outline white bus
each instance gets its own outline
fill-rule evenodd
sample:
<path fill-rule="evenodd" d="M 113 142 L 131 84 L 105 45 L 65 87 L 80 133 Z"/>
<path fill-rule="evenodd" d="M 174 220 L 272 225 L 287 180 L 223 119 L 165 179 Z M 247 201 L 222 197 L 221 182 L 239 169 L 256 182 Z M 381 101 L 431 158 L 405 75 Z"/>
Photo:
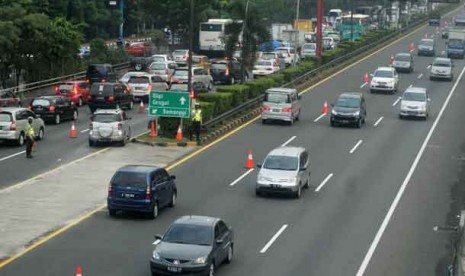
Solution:
<path fill-rule="evenodd" d="M 231 19 L 209 19 L 209 21 L 200 23 L 199 43 L 199 47 L 200 51 L 224 51 L 225 47 L 223 39 L 225 27 L 228 24 L 232 23 L 234 21 Z"/>

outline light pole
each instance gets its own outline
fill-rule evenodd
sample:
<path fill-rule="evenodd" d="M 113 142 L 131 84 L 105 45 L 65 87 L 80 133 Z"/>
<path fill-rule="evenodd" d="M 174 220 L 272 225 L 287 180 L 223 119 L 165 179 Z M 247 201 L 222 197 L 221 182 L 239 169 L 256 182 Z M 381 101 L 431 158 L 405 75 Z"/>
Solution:
<path fill-rule="evenodd" d="M 322 33 L 323 13 L 323 0 L 318 0 L 317 5 L 317 39 L 316 37 L 317 43 L 316 54 L 318 58 L 321 58 L 322 50 Z"/>
<path fill-rule="evenodd" d="M 297 0 L 296 16 L 296 21 L 300 20 L 299 19 L 299 15 L 300 5 L 300 0 Z"/>
<path fill-rule="evenodd" d="M 246 28 L 248 12 L 249 4 L 249 2 L 251 1 L 247 0 L 246 5 L 245 12 L 245 16 L 243 21 L 242 32 L 242 40 L 241 59 L 241 83 L 244 83 L 245 79 L 245 70 L 244 59 L 245 61 L 244 54 L 244 50 L 248 42 L 246 38 Z"/>
<path fill-rule="evenodd" d="M 188 64 L 188 89 L 189 93 L 193 93 L 195 95 L 193 90 L 192 77 L 192 62 L 193 46 L 193 42 L 194 22 L 194 0 L 190 0 L 190 15 L 189 36 L 189 43 Z"/>

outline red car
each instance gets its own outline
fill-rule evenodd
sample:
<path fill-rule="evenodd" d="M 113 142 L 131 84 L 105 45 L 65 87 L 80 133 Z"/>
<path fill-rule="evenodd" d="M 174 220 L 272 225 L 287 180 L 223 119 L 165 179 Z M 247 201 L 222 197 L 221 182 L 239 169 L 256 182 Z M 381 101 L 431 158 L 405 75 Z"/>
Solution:
<path fill-rule="evenodd" d="M 2 91 L 4 92 L 0 92 L 0 107 L 19 107 L 21 106 L 21 102 L 20 98 L 13 93 L 9 91 Z"/>
<path fill-rule="evenodd" d="M 57 85 L 55 88 L 55 94 L 58 95 L 63 96 L 67 98 L 72 102 L 81 107 L 84 103 L 88 103 L 90 92 L 90 84 L 86 81 L 67 81 Z"/>

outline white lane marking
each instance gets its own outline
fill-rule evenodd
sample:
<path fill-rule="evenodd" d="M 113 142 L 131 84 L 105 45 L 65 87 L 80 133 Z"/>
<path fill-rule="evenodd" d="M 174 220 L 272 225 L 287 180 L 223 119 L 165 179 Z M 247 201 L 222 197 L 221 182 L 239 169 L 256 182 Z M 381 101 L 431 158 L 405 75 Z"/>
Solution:
<path fill-rule="evenodd" d="M 400 100 L 400 98 L 396 98 L 398 99 L 392 104 L 392 106 L 396 106 Z"/>
<path fill-rule="evenodd" d="M 410 84 L 408 88 L 411 88 L 413 85 L 414 84 Z"/>
<path fill-rule="evenodd" d="M 270 240 L 260 251 L 262 254 L 266 252 L 269 248 L 276 240 L 285 230 L 288 226 L 287 224 L 284 224 L 275 234 Z"/>
<path fill-rule="evenodd" d="M 383 116 L 381 116 L 374 124 L 375 127 L 378 126 L 379 123 L 383 120 Z"/>
<path fill-rule="evenodd" d="M 369 82 L 365 82 L 359 87 L 361 88 L 365 87 L 368 83 Z"/>
<path fill-rule="evenodd" d="M 441 53 L 441 55 L 444 55 L 445 53 L 444 49 Z"/>
<path fill-rule="evenodd" d="M 26 152 L 25 150 L 5 157 L 4 157 L 0 159 L 0 162 L 11 158 L 24 153 Z"/>
<path fill-rule="evenodd" d="M 230 184 L 230 186 L 234 186 L 236 184 L 249 174 L 253 171 L 254 171 L 254 168 L 251 168 L 238 178 Z"/>
<path fill-rule="evenodd" d="M 280 146 L 284 146 L 283 147 L 287 145 L 291 142 L 297 137 L 295 136 L 292 137 Z"/>
<path fill-rule="evenodd" d="M 420 73 L 417 78 L 417 79 L 421 79 L 423 77 L 423 73 Z"/>
<path fill-rule="evenodd" d="M 315 190 L 315 192 L 319 192 L 324 185 L 333 177 L 333 173 L 330 173 L 321 183 Z"/>
<path fill-rule="evenodd" d="M 83 133 L 90 131 L 88 130 L 90 129 L 86 129 L 79 132 Z"/>
<path fill-rule="evenodd" d="M 350 154 L 354 153 L 356 150 L 360 145 L 360 143 L 361 145 L 363 141 L 361 140 L 360 139 L 350 151 Z"/>
<path fill-rule="evenodd" d="M 420 149 L 417 154 L 413 163 L 395 197 L 383 221 L 374 238 L 374 239 L 361 264 L 356 275 L 357 276 L 363 276 L 365 271 L 368 266 L 371 259 L 386 229 L 397 206 L 400 201 L 405 190 L 413 175 L 426 148 L 426 147 L 430 140 L 434 131 L 436 128 L 449 102 L 465 72 L 465 66 L 461 72 L 454 85 L 450 91 L 440 111 L 427 135 Z"/>
<path fill-rule="evenodd" d="M 409 51 L 410 53 L 414 52 L 414 49 L 412 49 Z"/>
<path fill-rule="evenodd" d="M 430 69 L 431 67 L 431 65 L 429 65 L 428 64 L 427 69 Z"/>
<path fill-rule="evenodd" d="M 322 114 L 313 121 L 316 122 L 320 120 L 322 118 L 328 114 L 324 113 Z"/>

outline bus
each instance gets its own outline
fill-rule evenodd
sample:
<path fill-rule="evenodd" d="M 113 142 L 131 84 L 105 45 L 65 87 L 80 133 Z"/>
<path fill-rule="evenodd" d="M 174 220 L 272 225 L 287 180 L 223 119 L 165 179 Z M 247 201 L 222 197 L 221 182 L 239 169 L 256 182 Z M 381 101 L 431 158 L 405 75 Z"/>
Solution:
<path fill-rule="evenodd" d="M 371 19 L 369 15 L 361 14 L 354 14 L 353 16 L 349 15 L 342 16 L 342 21 L 339 27 L 339 31 L 341 32 L 341 40 L 351 40 L 352 25 L 353 27 L 353 39 L 355 40 L 360 39 L 365 32 L 369 30 L 371 23 Z"/>
<path fill-rule="evenodd" d="M 201 53 L 210 57 L 219 57 L 223 55 L 225 50 L 224 33 L 226 25 L 235 22 L 234 20 L 230 19 L 209 19 L 208 22 L 204 22 L 200 23 L 199 40 L 199 49 Z"/>

